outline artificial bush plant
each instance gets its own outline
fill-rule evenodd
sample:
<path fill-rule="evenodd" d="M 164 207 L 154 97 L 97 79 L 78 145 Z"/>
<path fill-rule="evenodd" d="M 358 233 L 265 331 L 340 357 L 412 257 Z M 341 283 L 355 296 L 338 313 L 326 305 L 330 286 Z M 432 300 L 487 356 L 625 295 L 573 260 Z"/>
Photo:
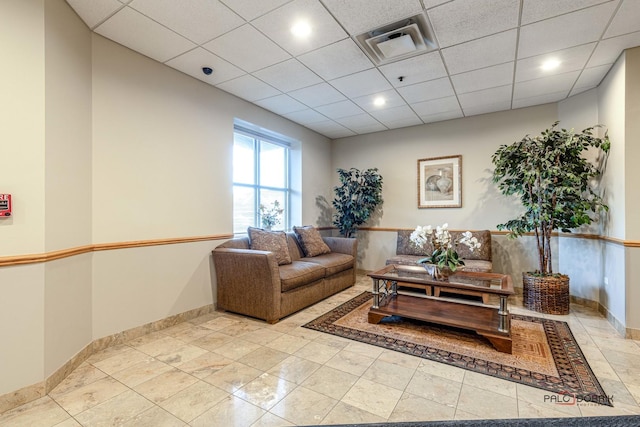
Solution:
<path fill-rule="evenodd" d="M 510 145 L 503 145 L 492 155 L 492 161 L 495 167 L 493 178 L 502 194 L 508 196 L 517 195 L 525 211 L 522 215 L 497 226 L 500 230 L 505 229 L 509 230 L 509 237 L 516 238 L 528 232 L 534 232 L 537 243 L 539 267 L 535 274 L 543 276 L 553 276 L 551 242 L 552 232 L 556 230 L 567 232 L 586 224 L 591 224 L 594 219 L 594 214 L 601 209 L 608 210 L 601 196 L 594 190 L 594 180 L 602 174 L 606 156 L 610 148 L 610 142 L 606 132 L 602 138 L 593 135 L 594 126 L 577 133 L 572 130 L 559 129 L 556 121 L 551 127 L 535 137 L 528 136 Z M 589 161 L 583 154 L 591 148 L 599 149 L 598 158 L 593 162 Z"/>
<path fill-rule="evenodd" d="M 337 169 L 341 185 L 334 187 L 335 196 L 332 204 L 336 211 L 333 217 L 333 224 L 338 228 L 341 235 L 345 237 L 353 237 L 358 227 L 367 221 L 378 206 L 383 203 L 382 194 L 382 177 L 378 172 L 378 168 L 372 168 L 362 171 L 352 168 L 348 170 L 342 169 Z"/>

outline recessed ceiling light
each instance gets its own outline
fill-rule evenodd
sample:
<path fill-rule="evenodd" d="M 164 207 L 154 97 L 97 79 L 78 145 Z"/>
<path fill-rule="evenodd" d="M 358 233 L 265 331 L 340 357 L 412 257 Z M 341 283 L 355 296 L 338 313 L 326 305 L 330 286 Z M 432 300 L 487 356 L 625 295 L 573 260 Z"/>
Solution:
<path fill-rule="evenodd" d="M 549 71 L 554 69 L 558 67 L 561 63 L 559 60 L 555 59 L 549 59 L 544 62 L 541 67 L 542 70 Z"/>
<path fill-rule="evenodd" d="M 381 97 L 376 97 L 373 102 L 374 105 L 377 106 L 381 106 L 385 104 L 386 102 L 385 98 Z"/>
<path fill-rule="evenodd" d="M 302 20 L 297 22 L 291 27 L 291 33 L 297 37 L 302 37 L 300 38 L 308 37 L 311 33 L 311 27 L 309 23 L 306 21 Z"/>

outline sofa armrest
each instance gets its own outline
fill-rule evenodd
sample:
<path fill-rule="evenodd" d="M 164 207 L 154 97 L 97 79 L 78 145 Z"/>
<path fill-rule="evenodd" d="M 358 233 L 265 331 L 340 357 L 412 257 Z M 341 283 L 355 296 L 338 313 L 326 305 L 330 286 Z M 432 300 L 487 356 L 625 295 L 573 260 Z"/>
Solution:
<path fill-rule="evenodd" d="M 351 255 L 355 258 L 357 257 L 357 239 L 353 238 L 335 237 L 323 237 L 324 242 L 328 245 L 332 252 L 341 253 Z"/>
<path fill-rule="evenodd" d="M 281 309 L 281 285 L 277 258 L 273 252 L 244 249 L 217 248 L 212 251 L 217 281 L 217 306 L 222 309 L 231 311 L 263 319 L 271 323 L 279 320 Z"/>

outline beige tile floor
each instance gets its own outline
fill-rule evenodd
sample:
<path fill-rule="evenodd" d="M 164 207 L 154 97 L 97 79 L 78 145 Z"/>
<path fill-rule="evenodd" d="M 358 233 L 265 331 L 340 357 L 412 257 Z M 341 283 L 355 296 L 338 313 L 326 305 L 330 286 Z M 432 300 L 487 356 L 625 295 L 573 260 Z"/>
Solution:
<path fill-rule="evenodd" d="M 640 342 L 622 339 L 603 317 L 594 311 L 574 304 L 570 315 L 556 317 L 568 322 L 585 355 L 608 395 L 613 396 L 614 408 L 591 404 L 563 405 L 545 401 L 545 391 L 305 329 L 302 325 L 370 287 L 367 276 L 360 276 L 356 286 L 272 325 L 229 313 L 216 312 L 94 354 L 47 396 L 0 415 L 0 425 L 5 426 L 212 426 L 251 426 L 260 427 L 323 424 L 466 419 L 550 417 L 640 414 Z M 528 313 L 516 299 L 511 312 Z"/>

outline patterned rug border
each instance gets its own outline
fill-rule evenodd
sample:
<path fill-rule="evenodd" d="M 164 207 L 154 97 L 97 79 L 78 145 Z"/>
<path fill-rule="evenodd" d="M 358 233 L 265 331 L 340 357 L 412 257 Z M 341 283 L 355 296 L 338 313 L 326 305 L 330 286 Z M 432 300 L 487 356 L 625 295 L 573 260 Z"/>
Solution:
<path fill-rule="evenodd" d="M 372 298 L 371 292 L 366 291 L 302 326 L 303 327 L 373 345 L 473 371 L 498 378 L 534 387 L 554 393 L 570 395 L 585 402 L 596 403 L 608 406 L 613 406 L 589 365 L 566 322 L 538 317 L 512 314 L 512 318 L 541 324 L 545 331 L 554 362 L 560 375 L 556 377 L 473 357 L 462 355 L 444 350 L 399 339 L 395 339 L 338 325 L 334 323 Z M 560 367 L 558 361 L 562 362 Z"/>

